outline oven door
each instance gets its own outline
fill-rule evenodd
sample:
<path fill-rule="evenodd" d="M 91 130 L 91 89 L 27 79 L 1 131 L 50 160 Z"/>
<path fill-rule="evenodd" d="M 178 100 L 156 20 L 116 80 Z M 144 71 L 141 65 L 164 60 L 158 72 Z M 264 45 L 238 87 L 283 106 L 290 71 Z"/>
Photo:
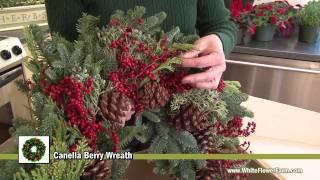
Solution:
<path fill-rule="evenodd" d="M 0 144 L 2 143 L 10 137 L 8 131 L 12 124 L 14 120 L 19 117 L 30 120 L 31 116 L 30 109 L 28 109 L 29 105 L 28 99 L 26 95 L 18 90 L 17 85 L 16 87 L 15 81 L 19 79 L 24 79 L 22 66 L 20 65 L 10 69 L 4 72 L 0 73 Z"/>

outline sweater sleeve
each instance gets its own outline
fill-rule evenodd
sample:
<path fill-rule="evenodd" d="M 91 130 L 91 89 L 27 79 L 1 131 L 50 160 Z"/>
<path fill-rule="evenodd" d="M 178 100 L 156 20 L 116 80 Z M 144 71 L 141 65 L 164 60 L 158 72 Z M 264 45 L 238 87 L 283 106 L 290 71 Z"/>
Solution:
<path fill-rule="evenodd" d="M 232 50 L 235 45 L 236 41 L 236 27 L 234 23 L 230 21 L 230 13 L 228 9 L 224 6 L 224 0 L 198 0 L 198 4 L 197 23 L 196 25 L 198 30 L 201 37 L 211 34 L 217 34 L 220 38 L 223 44 L 225 54 L 229 54 Z"/>
<path fill-rule="evenodd" d="M 78 20 L 82 15 L 83 12 L 85 12 L 85 6 L 83 2 L 83 0 L 45 0 L 45 4 L 47 13 L 47 17 L 49 28 L 52 34 L 53 33 L 58 33 L 67 39 L 67 40 L 72 41 L 76 39 L 77 38 L 77 34 L 76 25 Z"/>

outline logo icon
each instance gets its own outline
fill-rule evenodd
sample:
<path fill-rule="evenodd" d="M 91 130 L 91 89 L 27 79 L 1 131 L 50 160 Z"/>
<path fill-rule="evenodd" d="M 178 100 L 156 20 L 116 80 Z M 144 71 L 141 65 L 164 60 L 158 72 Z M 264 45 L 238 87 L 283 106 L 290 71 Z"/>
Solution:
<path fill-rule="evenodd" d="M 49 146 L 50 148 L 49 140 L 49 136 L 19 136 L 19 163 L 49 163 Z"/>

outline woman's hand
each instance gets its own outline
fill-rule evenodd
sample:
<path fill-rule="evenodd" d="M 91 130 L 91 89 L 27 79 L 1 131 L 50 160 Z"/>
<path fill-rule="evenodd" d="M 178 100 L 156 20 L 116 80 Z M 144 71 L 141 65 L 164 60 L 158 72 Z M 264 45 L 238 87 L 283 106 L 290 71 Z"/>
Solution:
<path fill-rule="evenodd" d="M 190 75 L 186 76 L 182 81 L 182 83 L 191 85 L 194 87 L 204 89 L 215 89 L 218 87 L 221 77 L 223 73 L 226 69 L 225 57 L 223 49 L 223 45 L 220 39 L 217 35 L 213 34 L 199 39 L 195 43 L 197 50 L 192 51 L 188 52 L 183 55 L 183 60 L 182 65 L 183 67 L 202 68 L 208 68 L 204 72 Z"/>

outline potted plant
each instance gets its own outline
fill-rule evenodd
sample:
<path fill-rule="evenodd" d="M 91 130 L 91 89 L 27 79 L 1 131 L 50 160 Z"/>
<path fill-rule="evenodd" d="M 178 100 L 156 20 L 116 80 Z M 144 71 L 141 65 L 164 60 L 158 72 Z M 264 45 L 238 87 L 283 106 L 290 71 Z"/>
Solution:
<path fill-rule="evenodd" d="M 288 11 L 284 8 L 279 7 L 279 2 L 275 1 L 275 2 L 268 3 L 264 3 L 254 6 L 252 10 L 252 16 L 253 14 L 252 20 L 257 27 L 257 30 L 255 36 L 255 40 L 260 41 L 269 41 L 273 40 L 273 39 L 277 26 L 286 20 L 288 15 Z"/>
<path fill-rule="evenodd" d="M 291 37 L 291 36 L 295 31 L 296 27 L 296 23 L 295 18 L 294 18 L 301 7 L 300 3 L 294 6 L 292 5 L 287 1 L 286 0 L 284 1 L 275 1 L 275 8 L 278 13 L 281 14 L 281 20 L 278 24 L 278 25 L 277 29 L 276 27 L 277 33 L 275 34 L 281 37 Z"/>
<path fill-rule="evenodd" d="M 231 20 L 235 23 L 238 28 L 237 37 L 237 44 L 241 44 L 242 43 L 246 44 L 251 41 L 251 37 L 255 34 L 256 28 L 251 19 L 251 11 L 253 6 L 251 2 L 247 2 L 244 6 L 243 4 L 244 4 L 243 0 L 235 0 L 231 1 L 230 9 L 232 14 L 231 15 Z"/>
<path fill-rule="evenodd" d="M 303 42 L 312 43 L 316 42 L 319 35 L 320 25 L 320 1 L 310 1 L 309 3 L 302 8 L 302 10 L 298 13 L 297 18 L 299 25 L 300 29 L 299 36 L 299 40 Z"/>

